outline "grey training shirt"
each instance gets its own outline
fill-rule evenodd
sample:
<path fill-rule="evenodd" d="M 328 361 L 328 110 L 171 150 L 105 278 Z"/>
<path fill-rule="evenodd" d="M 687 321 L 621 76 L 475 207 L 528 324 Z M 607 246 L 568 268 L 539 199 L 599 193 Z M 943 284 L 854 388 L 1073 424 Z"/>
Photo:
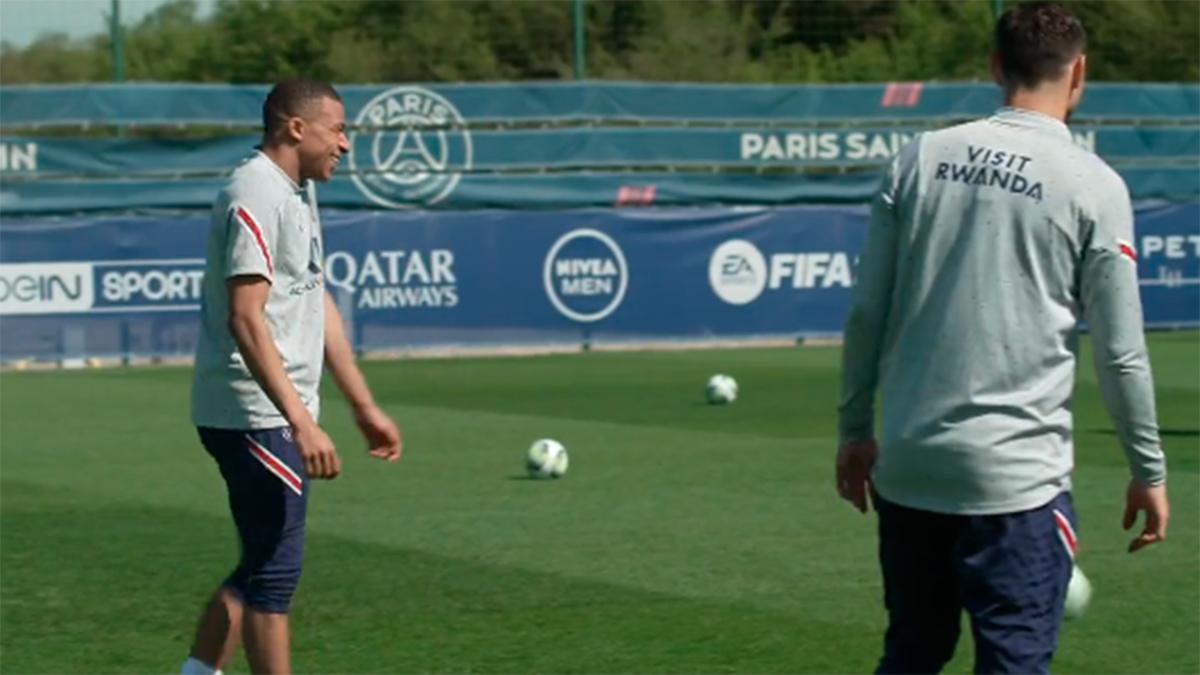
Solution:
<path fill-rule="evenodd" d="M 1103 396 L 1134 476 L 1151 484 L 1165 480 L 1165 462 L 1160 446 L 1150 368 L 1144 343 L 1129 195 L 1122 179 L 1097 156 L 1075 145 L 1064 123 L 1032 111 L 1005 108 L 986 119 L 918 136 L 894 159 L 874 202 L 869 233 L 846 326 L 839 427 L 841 442 L 874 438 L 874 398 L 878 387 L 882 401 L 880 453 L 873 475 L 874 486 L 884 498 L 909 507 L 945 513 L 982 514 L 1015 512 L 1041 506 L 1069 487 L 1073 462 L 1071 396 L 1074 382 L 1077 322 L 1085 319 L 1093 336 L 1096 369 Z"/>
<path fill-rule="evenodd" d="M 192 393 L 192 418 L 195 425 L 231 429 L 259 429 L 286 426 L 287 422 L 250 373 L 228 328 L 229 306 L 226 280 L 234 276 L 253 275 L 267 279 L 271 286 L 265 310 L 266 319 L 287 374 L 315 420 L 319 413 L 318 387 L 322 372 L 324 343 L 324 288 L 321 235 L 313 185 L 299 186 L 263 152 L 257 152 L 235 169 L 213 206 L 201 303 L 202 323 L 197 346 Z"/>

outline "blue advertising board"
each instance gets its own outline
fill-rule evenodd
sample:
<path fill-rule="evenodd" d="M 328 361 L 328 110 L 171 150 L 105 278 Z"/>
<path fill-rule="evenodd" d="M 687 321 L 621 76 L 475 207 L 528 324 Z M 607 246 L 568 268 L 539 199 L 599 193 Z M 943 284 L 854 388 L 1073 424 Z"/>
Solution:
<path fill-rule="evenodd" d="M 590 209 L 567 211 L 391 212 L 329 211 L 324 214 L 326 282 L 351 326 L 359 350 L 378 351 L 454 345 L 497 345 L 823 335 L 839 333 L 853 286 L 853 264 L 865 240 L 867 209 L 859 206 L 804 206 L 783 208 L 655 209 Z M 90 356 L 191 354 L 195 338 L 208 216 L 197 214 L 179 217 L 139 216 L 6 220 L 0 231 L 0 359 L 57 359 Z M 1148 327 L 1200 326 L 1200 205 L 1194 204 L 1140 204 L 1137 209 L 1137 243 Z"/>

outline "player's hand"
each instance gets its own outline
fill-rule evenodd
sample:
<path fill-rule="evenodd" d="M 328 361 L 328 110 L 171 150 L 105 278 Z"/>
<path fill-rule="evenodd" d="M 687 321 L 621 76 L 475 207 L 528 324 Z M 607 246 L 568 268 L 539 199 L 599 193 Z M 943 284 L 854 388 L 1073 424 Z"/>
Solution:
<path fill-rule="evenodd" d="M 341 463 L 332 440 L 316 423 L 303 427 L 293 428 L 293 440 L 302 459 L 307 476 L 311 479 L 334 479 L 341 473 Z"/>
<path fill-rule="evenodd" d="M 877 444 L 873 439 L 868 441 L 850 442 L 843 445 L 838 449 L 836 465 L 836 483 L 838 494 L 844 499 L 850 502 L 862 513 L 866 513 L 869 507 L 870 475 L 878 454 Z"/>
<path fill-rule="evenodd" d="M 394 421 L 377 406 L 372 405 L 355 411 L 355 421 L 361 432 L 367 441 L 369 454 L 373 457 L 390 462 L 396 462 L 401 458 L 402 450 L 402 444 L 400 432 Z"/>
<path fill-rule="evenodd" d="M 1130 542 L 1128 551 L 1132 553 L 1152 544 L 1165 541 L 1169 516 L 1169 506 L 1165 483 L 1154 486 L 1149 486 L 1135 479 L 1131 479 L 1127 489 L 1126 500 L 1126 507 L 1122 523 L 1125 530 L 1130 530 L 1136 522 L 1138 512 L 1145 512 L 1145 522 L 1142 532 Z"/>

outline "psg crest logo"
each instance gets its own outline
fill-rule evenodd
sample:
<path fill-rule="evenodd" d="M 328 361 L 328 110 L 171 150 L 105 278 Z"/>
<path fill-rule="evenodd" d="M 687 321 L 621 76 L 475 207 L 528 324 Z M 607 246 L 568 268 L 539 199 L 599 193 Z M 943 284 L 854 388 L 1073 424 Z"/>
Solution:
<path fill-rule="evenodd" d="M 385 91 L 369 101 L 359 113 L 355 121 L 356 130 L 351 134 L 349 160 L 354 184 L 373 202 L 389 208 L 403 208 L 430 205 L 445 199 L 457 186 L 463 172 L 472 166 L 472 143 L 462 115 L 447 99 L 422 87 L 402 86 Z"/>

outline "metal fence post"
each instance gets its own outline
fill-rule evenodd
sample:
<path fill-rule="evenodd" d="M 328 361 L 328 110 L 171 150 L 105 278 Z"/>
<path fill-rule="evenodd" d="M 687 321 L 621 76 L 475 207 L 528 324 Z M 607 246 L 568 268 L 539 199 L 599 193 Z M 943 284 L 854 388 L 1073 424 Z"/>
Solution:
<path fill-rule="evenodd" d="M 113 81 L 118 82 L 124 82 L 123 38 L 120 20 L 120 0 L 111 0 L 110 27 L 110 36 L 113 66 Z"/>
<path fill-rule="evenodd" d="M 586 70 L 585 25 L 584 0 L 573 0 L 574 53 L 574 71 L 575 79 L 581 80 L 586 78 Z"/>

